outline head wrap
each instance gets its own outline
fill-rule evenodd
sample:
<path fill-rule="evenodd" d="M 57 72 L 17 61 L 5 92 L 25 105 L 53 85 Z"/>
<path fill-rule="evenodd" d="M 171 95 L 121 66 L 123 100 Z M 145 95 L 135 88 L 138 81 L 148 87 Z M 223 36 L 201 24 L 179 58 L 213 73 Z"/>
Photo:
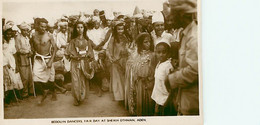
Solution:
<path fill-rule="evenodd" d="M 68 21 L 68 20 L 64 15 L 63 17 L 62 15 L 61 20 Z"/>
<path fill-rule="evenodd" d="M 71 15 L 73 16 L 69 16 L 69 20 L 77 20 L 77 15 Z"/>
<path fill-rule="evenodd" d="M 154 14 L 152 18 L 152 23 L 159 22 L 164 22 L 164 18 L 162 13 L 161 12 L 158 12 L 154 13 Z"/>
<path fill-rule="evenodd" d="M 124 22 L 120 20 L 117 20 L 113 22 L 114 26 L 116 26 L 120 24 L 126 24 Z"/>
<path fill-rule="evenodd" d="M 30 29 L 30 27 L 26 22 L 22 22 L 19 27 L 19 28 L 23 30 Z"/>
<path fill-rule="evenodd" d="M 169 0 L 169 3 L 171 7 L 171 9 L 183 11 L 185 13 L 196 13 L 197 11 L 197 0 Z"/>
<path fill-rule="evenodd" d="M 68 23 L 66 22 L 59 22 L 58 25 L 59 27 L 64 26 L 68 26 Z"/>
<path fill-rule="evenodd" d="M 118 15 L 117 19 L 123 21 L 124 21 L 125 15 L 121 14 L 119 15 Z"/>
<path fill-rule="evenodd" d="M 8 22 L 4 25 L 3 30 L 5 31 L 13 27 L 14 26 L 14 22 L 12 21 L 6 21 Z"/>
<path fill-rule="evenodd" d="M 18 29 L 17 25 L 14 25 L 12 28 L 13 31 L 19 31 L 19 27 Z"/>

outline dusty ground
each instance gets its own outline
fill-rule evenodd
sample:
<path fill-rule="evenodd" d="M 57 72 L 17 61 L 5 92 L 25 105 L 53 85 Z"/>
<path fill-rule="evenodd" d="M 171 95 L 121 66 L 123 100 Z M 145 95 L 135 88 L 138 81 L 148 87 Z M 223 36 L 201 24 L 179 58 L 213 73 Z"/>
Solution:
<path fill-rule="evenodd" d="M 81 117 L 104 117 L 125 116 L 129 116 L 128 111 L 124 109 L 124 104 L 119 102 L 115 101 L 112 100 L 112 93 L 108 92 L 103 93 L 102 97 L 98 97 L 97 94 L 96 95 L 94 91 L 91 91 L 89 96 L 88 99 L 79 106 L 74 106 L 73 103 L 73 98 L 70 92 L 68 92 L 64 94 L 57 94 L 57 101 L 51 101 L 51 95 L 49 95 L 41 106 L 37 105 L 37 100 L 39 100 L 39 98 L 30 97 L 27 99 L 23 100 L 18 104 L 17 104 L 10 106 L 4 108 L 4 117 L 5 119 L 30 118 L 58 118 Z"/>

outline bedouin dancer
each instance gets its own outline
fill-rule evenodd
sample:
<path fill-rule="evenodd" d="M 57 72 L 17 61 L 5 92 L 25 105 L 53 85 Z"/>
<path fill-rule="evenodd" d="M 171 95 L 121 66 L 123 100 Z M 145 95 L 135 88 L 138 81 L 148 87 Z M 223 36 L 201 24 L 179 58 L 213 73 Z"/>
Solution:
<path fill-rule="evenodd" d="M 55 75 L 55 71 L 53 63 L 55 55 L 56 55 L 57 48 L 52 35 L 51 34 L 47 32 L 47 28 L 48 22 L 45 18 L 40 18 L 38 22 L 39 26 L 34 34 L 32 34 L 32 37 L 30 41 L 32 49 L 35 53 L 33 67 L 33 79 L 35 83 L 35 85 L 39 87 L 39 89 L 38 89 L 42 95 L 42 97 L 38 102 L 38 104 L 42 104 L 42 103 L 46 97 L 48 92 L 48 88 L 52 93 L 52 100 L 57 100 L 55 90 L 54 83 Z"/>
<path fill-rule="evenodd" d="M 126 63 L 128 56 L 127 45 L 129 40 L 127 38 L 124 34 L 124 23 L 120 21 L 116 21 L 115 24 L 114 30 L 110 42 L 108 43 L 107 54 L 110 61 L 112 63 L 111 68 L 111 79 L 110 79 L 112 86 L 112 90 L 114 95 L 114 99 L 117 101 L 123 101 L 124 99 L 124 91 L 125 73 L 125 69 Z"/>
<path fill-rule="evenodd" d="M 72 36 L 72 40 L 71 40 L 69 45 L 66 50 L 66 54 L 67 58 L 71 59 L 71 68 L 72 88 L 72 94 L 74 98 L 74 105 L 77 106 L 85 99 L 88 93 L 89 89 L 89 80 L 93 77 L 94 73 L 94 72 L 90 67 L 90 62 L 94 59 L 94 55 L 92 47 L 88 37 L 86 35 L 86 27 L 85 27 L 83 22 L 77 22 L 74 28 Z"/>

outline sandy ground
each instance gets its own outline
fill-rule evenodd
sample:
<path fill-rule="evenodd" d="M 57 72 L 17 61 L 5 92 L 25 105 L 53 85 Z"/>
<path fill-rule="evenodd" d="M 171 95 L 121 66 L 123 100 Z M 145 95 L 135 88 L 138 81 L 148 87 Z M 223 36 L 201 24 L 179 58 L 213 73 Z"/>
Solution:
<path fill-rule="evenodd" d="M 39 97 L 33 98 L 35 97 L 30 97 L 21 101 L 21 102 L 14 105 L 10 106 L 4 108 L 4 118 L 7 119 L 15 119 L 19 118 L 23 119 L 32 118 L 59 118 L 80 117 L 112 117 L 125 116 L 129 116 L 128 111 L 124 109 L 124 104 L 121 102 L 113 101 L 112 98 L 112 93 L 108 92 L 104 92 L 102 96 L 103 97 L 98 97 L 96 93 L 94 91 L 90 91 L 90 94 L 87 100 L 86 100 L 79 106 L 74 106 L 73 103 L 73 98 L 70 92 L 69 91 L 64 94 L 57 94 L 57 101 L 51 101 L 51 95 L 48 95 L 44 102 L 41 106 L 37 105 L 37 101 L 39 100 Z"/>

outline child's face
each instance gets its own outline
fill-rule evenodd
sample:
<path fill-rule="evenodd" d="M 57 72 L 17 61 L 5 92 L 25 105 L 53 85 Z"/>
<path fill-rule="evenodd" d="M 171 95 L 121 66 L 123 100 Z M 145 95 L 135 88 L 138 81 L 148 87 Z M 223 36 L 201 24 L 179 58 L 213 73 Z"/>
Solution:
<path fill-rule="evenodd" d="M 163 62 L 167 60 L 169 54 L 168 53 L 166 47 L 162 45 L 158 45 L 157 47 L 156 45 L 156 57 L 158 58 L 160 62 Z"/>
<path fill-rule="evenodd" d="M 150 37 L 146 37 L 143 42 L 143 49 L 145 50 L 149 50 L 151 45 L 150 42 L 151 41 Z"/>

